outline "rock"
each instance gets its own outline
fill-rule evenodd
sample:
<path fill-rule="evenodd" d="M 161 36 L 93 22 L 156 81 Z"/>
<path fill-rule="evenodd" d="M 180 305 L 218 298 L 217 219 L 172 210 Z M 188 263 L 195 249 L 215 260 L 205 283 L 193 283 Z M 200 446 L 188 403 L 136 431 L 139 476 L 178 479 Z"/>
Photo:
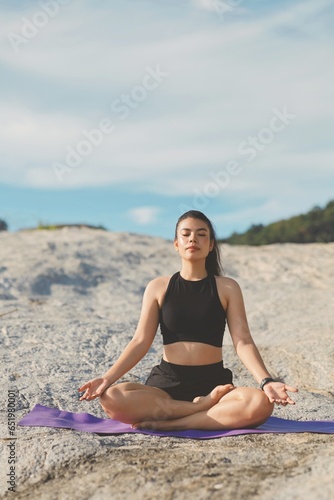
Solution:
<path fill-rule="evenodd" d="M 101 417 L 105 416 L 98 402 L 79 402 L 77 388 L 88 379 L 105 371 L 118 357 L 134 333 L 139 316 L 143 292 L 148 281 L 160 275 L 170 275 L 179 269 L 179 262 L 171 241 L 145 236 L 74 227 L 50 231 L 32 231 L 0 234 L 0 317 L 1 365 L 5 382 L 1 386 L 1 457 L 0 490 L 1 498 L 11 497 L 6 484 L 9 435 L 6 410 L 9 391 L 16 391 L 16 422 L 38 403 L 77 412 L 87 411 Z M 291 499 L 289 498 L 328 499 L 334 496 L 334 436 L 317 434 L 253 435 L 204 441 L 195 441 L 139 435 L 101 436 L 60 429 L 18 427 L 16 431 L 16 499 L 72 499 L 213 498 Z M 334 243 L 298 245 L 289 244 L 260 247 L 223 247 L 224 265 L 227 275 L 235 277 L 242 287 L 252 333 L 268 368 L 274 375 L 299 388 L 295 406 L 275 409 L 273 415 L 300 420 L 334 420 L 334 352 L 333 333 Z M 233 371 L 235 384 L 256 386 L 255 381 L 237 357 L 227 331 L 224 343 L 224 363 Z M 143 382 L 152 366 L 159 362 L 163 350 L 159 331 L 149 353 L 127 376 L 129 380 Z"/>

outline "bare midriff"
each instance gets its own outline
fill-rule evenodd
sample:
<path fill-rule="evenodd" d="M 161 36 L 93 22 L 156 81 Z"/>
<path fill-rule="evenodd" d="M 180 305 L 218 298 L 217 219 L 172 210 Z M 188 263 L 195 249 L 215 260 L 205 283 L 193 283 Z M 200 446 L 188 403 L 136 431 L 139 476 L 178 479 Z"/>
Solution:
<path fill-rule="evenodd" d="M 222 348 L 213 346 L 199 342 L 188 342 L 190 341 L 182 342 L 183 341 L 170 344 L 164 345 L 163 359 L 168 362 L 175 364 L 192 366 L 199 365 L 206 365 L 216 363 L 222 361 Z"/>

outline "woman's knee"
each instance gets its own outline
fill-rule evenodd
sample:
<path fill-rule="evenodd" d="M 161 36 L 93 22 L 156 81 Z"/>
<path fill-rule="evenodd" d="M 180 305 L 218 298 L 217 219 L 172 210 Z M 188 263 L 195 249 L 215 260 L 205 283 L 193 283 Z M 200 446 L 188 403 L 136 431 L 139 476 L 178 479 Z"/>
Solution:
<path fill-rule="evenodd" d="M 261 389 L 245 387 L 241 387 L 233 391 L 239 400 L 243 401 L 245 419 L 249 422 L 249 426 L 255 426 L 260 425 L 265 422 L 272 413 L 274 406 L 269 400 L 265 393 Z"/>
<path fill-rule="evenodd" d="M 123 397 L 126 392 L 136 389 L 139 385 L 134 383 L 128 382 L 122 382 L 124 383 L 119 383 L 111 386 L 100 396 L 100 400 L 110 399 L 111 398 L 114 400 L 118 399 Z"/>
<path fill-rule="evenodd" d="M 110 386 L 100 397 L 100 403 L 102 407 L 111 418 L 116 418 L 119 411 L 122 407 L 122 403 L 124 400 L 125 393 L 129 390 L 128 383 L 121 383 L 116 385 Z"/>
<path fill-rule="evenodd" d="M 260 389 L 254 389 L 254 392 L 252 400 L 252 420 L 254 420 L 254 425 L 260 425 L 264 423 L 269 417 L 272 413 L 274 408 L 274 403 L 270 403 L 270 402 L 265 392 Z"/>
<path fill-rule="evenodd" d="M 109 401 L 111 399 L 115 399 L 119 392 L 119 388 L 116 387 L 118 386 L 110 386 L 110 387 L 106 389 L 100 397 L 100 399 L 101 403 Z"/>

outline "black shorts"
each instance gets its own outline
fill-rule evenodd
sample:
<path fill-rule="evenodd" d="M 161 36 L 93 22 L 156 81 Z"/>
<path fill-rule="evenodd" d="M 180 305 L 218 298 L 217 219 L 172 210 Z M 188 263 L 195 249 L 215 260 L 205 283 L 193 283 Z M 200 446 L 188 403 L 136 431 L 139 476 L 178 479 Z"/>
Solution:
<path fill-rule="evenodd" d="M 159 388 L 167 392 L 172 398 L 177 400 L 192 401 L 197 396 L 204 396 L 208 394 L 218 385 L 232 384 L 232 380 L 233 376 L 231 371 L 223 366 L 223 362 L 206 365 L 187 366 L 174 364 L 168 362 L 162 359 L 160 365 L 155 366 L 152 370 L 145 384 L 150 386 Z"/>

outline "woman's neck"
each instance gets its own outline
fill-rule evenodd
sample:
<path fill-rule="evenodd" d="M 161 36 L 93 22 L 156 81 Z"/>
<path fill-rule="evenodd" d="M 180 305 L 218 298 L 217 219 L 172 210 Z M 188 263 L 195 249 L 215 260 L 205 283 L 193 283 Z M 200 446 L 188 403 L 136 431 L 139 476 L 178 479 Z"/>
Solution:
<path fill-rule="evenodd" d="M 195 281 L 204 279 L 208 274 L 206 269 L 205 266 L 205 262 L 190 262 L 186 261 L 182 263 L 182 267 L 180 273 L 183 278 L 190 281 Z"/>

